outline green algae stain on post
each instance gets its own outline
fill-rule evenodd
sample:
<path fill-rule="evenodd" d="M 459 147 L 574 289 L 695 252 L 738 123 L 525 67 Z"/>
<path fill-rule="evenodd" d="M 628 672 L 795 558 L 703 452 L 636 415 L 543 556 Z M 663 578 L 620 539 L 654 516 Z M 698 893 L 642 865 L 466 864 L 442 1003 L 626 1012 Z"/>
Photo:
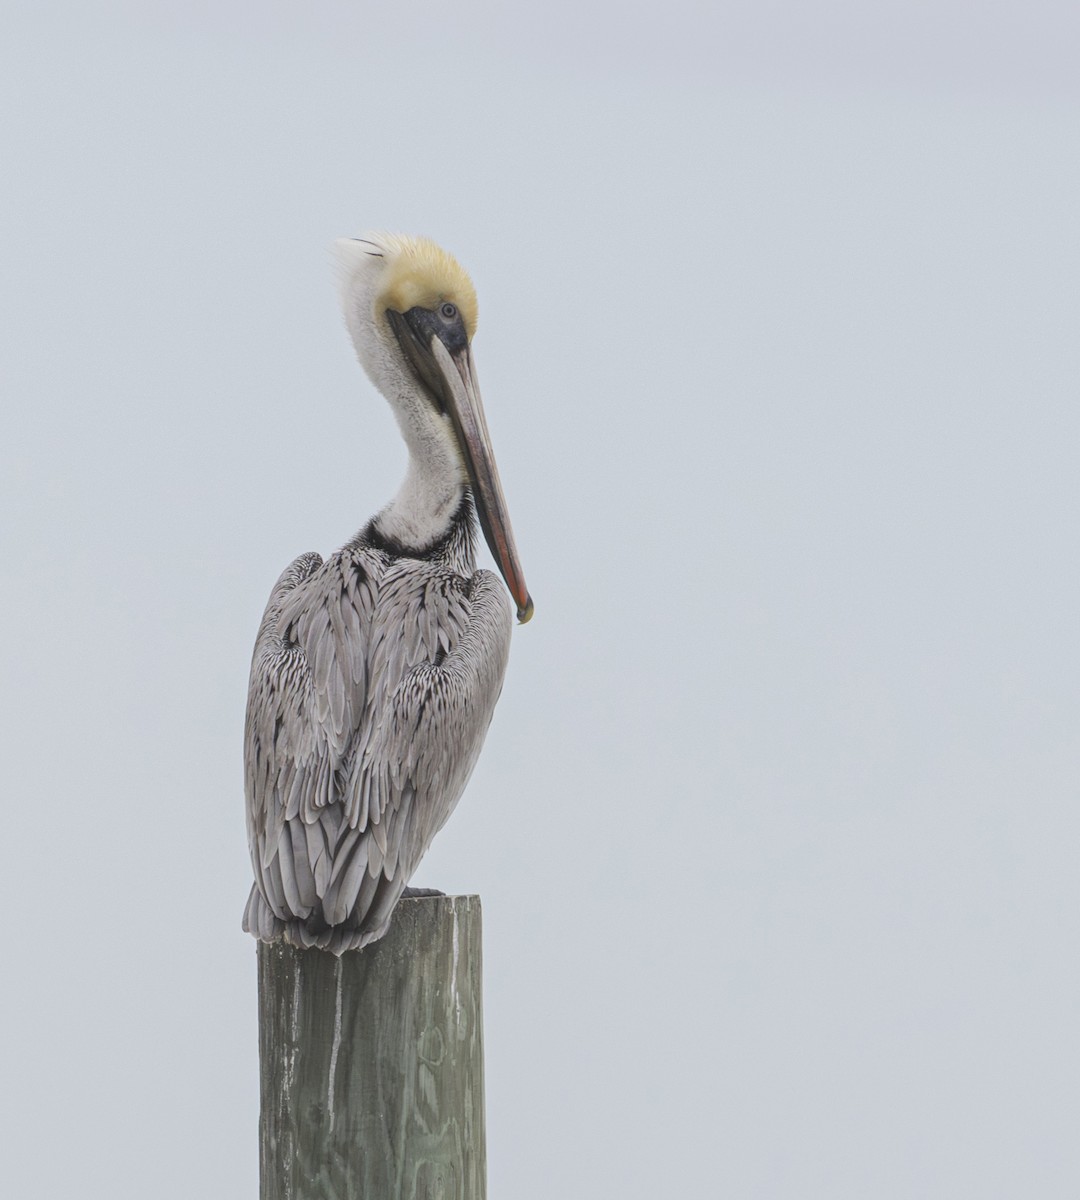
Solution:
<path fill-rule="evenodd" d="M 336 957 L 318 950 L 299 950 L 280 942 L 258 945 L 261 1091 L 260 1142 L 261 1200 L 486 1200 L 482 1020 L 481 907 L 477 896 L 406 898 L 398 903 L 388 935 L 371 946 Z"/>

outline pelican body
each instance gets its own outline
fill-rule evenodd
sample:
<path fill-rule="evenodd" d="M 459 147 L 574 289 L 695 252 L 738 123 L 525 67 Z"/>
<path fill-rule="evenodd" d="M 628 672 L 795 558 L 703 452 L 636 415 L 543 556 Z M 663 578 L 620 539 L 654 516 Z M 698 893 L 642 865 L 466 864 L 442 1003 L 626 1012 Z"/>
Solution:
<path fill-rule="evenodd" d="M 471 280 L 453 258 L 427 239 L 371 234 L 337 242 L 345 319 L 361 365 L 395 411 L 410 456 L 405 480 L 396 498 L 329 559 L 304 553 L 285 569 L 271 593 L 257 636 L 251 670 L 245 733 L 246 814 L 255 878 L 242 926 L 257 938 L 342 953 L 381 938 L 418 862 L 454 808 L 475 765 L 503 683 L 513 616 L 499 577 L 474 565 L 477 517 L 522 621 L 533 615 L 490 443 L 471 353 L 478 311 Z"/>

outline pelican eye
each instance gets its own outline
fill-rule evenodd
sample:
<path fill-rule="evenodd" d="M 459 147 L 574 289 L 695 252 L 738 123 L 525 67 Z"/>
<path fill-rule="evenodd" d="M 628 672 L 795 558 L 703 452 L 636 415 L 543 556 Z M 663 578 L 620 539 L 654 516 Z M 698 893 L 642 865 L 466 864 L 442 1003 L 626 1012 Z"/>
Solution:
<path fill-rule="evenodd" d="M 443 318 L 449 321 L 454 319 L 458 314 L 458 309 L 452 302 L 444 302 L 441 306 L 439 311 Z"/>

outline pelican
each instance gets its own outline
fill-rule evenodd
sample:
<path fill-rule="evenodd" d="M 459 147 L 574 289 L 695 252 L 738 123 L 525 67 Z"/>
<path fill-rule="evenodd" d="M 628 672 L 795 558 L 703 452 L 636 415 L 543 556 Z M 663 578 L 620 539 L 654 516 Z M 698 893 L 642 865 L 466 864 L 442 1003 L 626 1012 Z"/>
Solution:
<path fill-rule="evenodd" d="M 345 321 L 361 365 L 394 410 L 409 456 L 405 479 L 395 498 L 326 562 L 315 552 L 299 556 L 274 584 L 259 629 L 252 659 L 245 732 L 246 817 L 255 878 L 242 927 L 257 938 L 342 954 L 382 937 L 420 859 L 456 805 L 477 760 L 504 679 L 513 620 L 506 592 L 494 573 L 475 569 L 476 517 L 524 624 L 533 614 L 491 446 L 470 347 L 477 323 L 477 297 L 468 275 L 452 256 L 426 238 L 375 233 L 337 241 Z"/>

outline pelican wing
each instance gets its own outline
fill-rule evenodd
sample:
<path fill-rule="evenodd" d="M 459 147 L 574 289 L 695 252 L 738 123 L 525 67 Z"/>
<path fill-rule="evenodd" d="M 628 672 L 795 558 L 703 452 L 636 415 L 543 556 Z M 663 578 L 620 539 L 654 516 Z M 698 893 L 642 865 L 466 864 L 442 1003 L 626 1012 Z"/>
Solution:
<path fill-rule="evenodd" d="M 309 918 L 329 880 L 341 822 L 335 778 L 363 711 L 366 676 L 363 643 L 364 616 L 372 603 L 365 576 L 335 556 L 324 564 L 319 555 L 308 554 L 291 563 L 274 586 L 258 633 L 252 664 L 245 735 L 245 774 L 249 838 L 258 888 L 277 921 Z"/>
<path fill-rule="evenodd" d="M 379 722 L 372 722 L 353 759 L 346 789 L 352 822 L 362 830 L 366 818 L 368 870 L 404 885 L 429 845 L 454 808 L 475 765 L 501 689 L 508 656 L 512 619 L 505 591 L 495 576 L 482 570 L 473 577 L 467 597 L 458 592 L 440 593 L 434 605 L 428 590 L 427 615 L 439 614 L 442 620 L 432 620 L 428 644 L 440 647 L 401 673 L 383 703 Z"/>

